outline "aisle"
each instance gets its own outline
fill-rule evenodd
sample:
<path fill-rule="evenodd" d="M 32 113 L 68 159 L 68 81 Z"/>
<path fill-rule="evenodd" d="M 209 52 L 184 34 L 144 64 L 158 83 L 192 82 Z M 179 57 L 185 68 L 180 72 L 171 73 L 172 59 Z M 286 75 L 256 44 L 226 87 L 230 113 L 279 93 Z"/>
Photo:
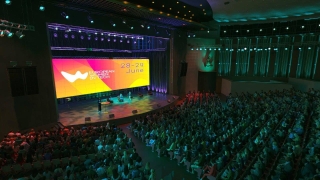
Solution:
<path fill-rule="evenodd" d="M 155 169 L 156 175 L 156 180 L 159 180 L 163 178 L 163 180 L 169 180 L 166 178 L 164 178 L 174 171 L 174 175 L 173 180 L 195 180 L 197 179 L 196 174 L 192 174 L 187 172 L 186 170 L 186 166 L 178 166 L 177 164 L 177 160 L 175 160 L 175 159 L 171 161 L 168 157 L 164 157 L 158 158 L 157 156 L 157 152 L 153 152 L 151 151 L 151 147 L 147 147 L 142 141 L 133 135 L 128 128 L 127 128 L 129 124 L 124 124 L 126 125 L 120 125 L 120 128 L 122 128 L 124 133 L 125 133 L 131 138 L 135 145 L 138 154 L 142 157 L 143 163 L 150 162 L 151 168 Z"/>

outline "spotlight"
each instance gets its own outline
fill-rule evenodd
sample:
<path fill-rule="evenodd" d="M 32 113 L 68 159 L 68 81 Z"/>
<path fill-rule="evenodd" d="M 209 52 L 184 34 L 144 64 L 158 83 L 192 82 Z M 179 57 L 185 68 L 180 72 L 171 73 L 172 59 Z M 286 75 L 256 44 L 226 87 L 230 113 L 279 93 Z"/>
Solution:
<path fill-rule="evenodd" d="M 68 34 L 65 34 L 64 37 L 67 38 L 68 38 Z"/>
<path fill-rule="evenodd" d="M 62 12 L 61 15 L 62 16 L 66 19 L 69 19 L 69 16 L 64 12 Z"/>
<path fill-rule="evenodd" d="M 247 32 L 250 32 L 250 30 L 247 30 Z"/>
<path fill-rule="evenodd" d="M 305 26 L 301 26 L 302 30 L 304 27 Z"/>
<path fill-rule="evenodd" d="M 190 35 L 188 35 L 188 38 L 190 38 Z"/>
<path fill-rule="evenodd" d="M 91 40 L 91 37 L 89 36 L 86 38 L 89 40 Z"/>
<path fill-rule="evenodd" d="M 110 38 L 108 38 L 107 41 L 110 42 Z"/>
<path fill-rule="evenodd" d="M 82 36 L 81 34 L 80 39 L 83 40 L 84 38 L 83 34 Z"/>
<path fill-rule="evenodd" d="M 114 39 L 113 42 L 116 42 L 116 39 Z"/>
<path fill-rule="evenodd" d="M 289 28 L 290 27 L 286 27 L 287 31 Z"/>
<path fill-rule="evenodd" d="M 104 38 L 102 36 L 101 41 L 104 41 Z"/>
<path fill-rule="evenodd" d="M 124 40 L 120 39 L 120 43 L 124 42 L 122 41 Z"/>
<path fill-rule="evenodd" d="M 17 32 L 15 33 L 17 37 L 21 39 L 22 38 L 26 35 L 22 34 L 23 33 L 19 31 L 15 31 Z"/>
<path fill-rule="evenodd" d="M 41 4 L 39 7 L 40 12 L 41 11 L 44 11 L 45 9 L 45 7 Z"/>
<path fill-rule="evenodd" d="M 260 32 L 262 32 L 262 29 L 260 29 Z"/>
<path fill-rule="evenodd" d="M 87 16 L 88 21 L 93 24 L 94 22 L 94 20 L 90 17 L 92 16 Z"/>
<path fill-rule="evenodd" d="M 135 27 L 131 26 L 130 29 L 133 30 L 134 28 Z"/>
<path fill-rule="evenodd" d="M 150 29 L 150 26 L 147 26 L 147 29 Z"/>
<path fill-rule="evenodd" d="M 194 37 L 196 37 L 195 33 L 193 36 Z"/>
<path fill-rule="evenodd" d="M 238 30 L 236 30 L 236 33 L 238 33 Z"/>
<path fill-rule="evenodd" d="M 225 29 L 224 32 L 225 33 L 226 33 Z"/>
<path fill-rule="evenodd" d="M 11 5 L 11 0 L 5 0 L 5 4 L 7 5 Z"/>
<path fill-rule="evenodd" d="M 145 27 L 142 23 L 141 26 L 141 28 L 144 28 Z"/>
<path fill-rule="evenodd" d="M 11 38 L 13 35 L 13 33 L 8 30 L 4 30 L 4 34 L 8 37 Z"/>
<path fill-rule="evenodd" d="M 277 28 L 273 28 L 274 32 L 276 29 Z"/>
<path fill-rule="evenodd" d="M 96 42 L 98 39 L 98 37 L 95 37 Z"/>
<path fill-rule="evenodd" d="M 110 24 L 114 27 L 116 27 L 116 24 L 112 21 L 110 21 Z"/>
<path fill-rule="evenodd" d="M 127 40 L 127 43 L 130 43 L 130 40 Z"/>
<path fill-rule="evenodd" d="M 4 37 L 4 31 L 2 30 L 0 30 L 0 37 Z"/>
<path fill-rule="evenodd" d="M 75 37 L 75 35 L 72 34 L 71 37 L 73 40 Z"/>
<path fill-rule="evenodd" d="M 126 20 L 123 20 L 122 23 L 125 24 L 126 24 Z"/>

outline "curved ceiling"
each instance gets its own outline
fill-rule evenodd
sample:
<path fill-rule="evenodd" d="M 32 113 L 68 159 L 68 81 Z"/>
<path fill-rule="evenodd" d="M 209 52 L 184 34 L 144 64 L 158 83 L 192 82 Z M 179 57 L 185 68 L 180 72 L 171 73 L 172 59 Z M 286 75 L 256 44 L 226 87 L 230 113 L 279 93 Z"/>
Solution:
<path fill-rule="evenodd" d="M 212 11 L 213 17 L 217 22 L 226 23 L 236 23 L 253 22 L 260 23 L 274 21 L 280 21 L 298 19 L 303 19 L 320 18 L 320 0 L 207 0 L 211 7 Z"/>

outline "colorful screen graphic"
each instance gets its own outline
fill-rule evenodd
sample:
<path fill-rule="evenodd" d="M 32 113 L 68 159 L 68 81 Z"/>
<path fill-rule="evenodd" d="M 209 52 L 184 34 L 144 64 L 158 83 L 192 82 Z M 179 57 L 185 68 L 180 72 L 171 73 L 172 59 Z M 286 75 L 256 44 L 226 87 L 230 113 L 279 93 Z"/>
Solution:
<path fill-rule="evenodd" d="M 149 85 L 149 59 L 52 59 L 54 75 L 55 85 L 57 98 L 60 98 L 108 91 L 137 87 Z"/>

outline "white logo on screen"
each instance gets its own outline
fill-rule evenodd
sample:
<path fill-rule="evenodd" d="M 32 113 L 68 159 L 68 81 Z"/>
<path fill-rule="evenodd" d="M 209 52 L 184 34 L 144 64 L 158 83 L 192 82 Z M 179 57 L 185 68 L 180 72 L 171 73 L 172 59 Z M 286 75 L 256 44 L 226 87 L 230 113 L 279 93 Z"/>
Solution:
<path fill-rule="evenodd" d="M 61 72 L 61 73 L 65 79 L 72 83 L 76 81 L 78 79 L 80 79 L 85 80 L 88 76 L 88 72 L 82 74 L 80 71 L 78 71 L 74 74 L 70 74 L 66 72 L 62 71 Z"/>

